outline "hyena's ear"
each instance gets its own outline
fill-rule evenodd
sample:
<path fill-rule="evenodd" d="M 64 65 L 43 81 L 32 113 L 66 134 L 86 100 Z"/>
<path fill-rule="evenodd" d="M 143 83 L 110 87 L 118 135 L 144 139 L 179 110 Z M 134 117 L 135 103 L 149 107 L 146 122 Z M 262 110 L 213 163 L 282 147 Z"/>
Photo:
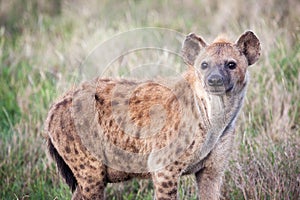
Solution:
<path fill-rule="evenodd" d="M 260 55 L 261 48 L 259 39 L 256 36 L 252 31 L 248 31 L 246 32 L 240 36 L 236 43 L 237 46 L 242 52 L 246 57 L 248 62 L 248 65 L 252 65 L 253 64 L 259 59 Z"/>
<path fill-rule="evenodd" d="M 193 33 L 189 33 L 191 34 L 187 35 L 183 44 L 182 50 L 182 54 L 184 61 L 188 64 L 193 66 L 196 59 L 201 49 L 207 46 L 207 45 L 204 40 L 200 37 Z"/>

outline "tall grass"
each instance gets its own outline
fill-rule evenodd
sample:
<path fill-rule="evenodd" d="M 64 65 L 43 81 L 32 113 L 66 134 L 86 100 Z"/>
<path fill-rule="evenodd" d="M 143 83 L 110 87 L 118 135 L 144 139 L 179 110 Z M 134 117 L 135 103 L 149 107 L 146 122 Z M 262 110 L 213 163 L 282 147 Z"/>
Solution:
<path fill-rule="evenodd" d="M 235 150 L 225 175 L 222 195 L 224 199 L 298 199 L 300 195 L 300 84 L 300 37 L 300 3 L 296 0 L 281 1 L 277 0 L 247 1 L 235 0 L 226 3 L 220 0 L 184 1 L 114 1 L 59 1 L 15 0 L 11 1 L 0 1 L 0 168 L 0 199 L 70 199 L 70 192 L 57 174 L 54 165 L 45 156 L 45 142 L 43 138 L 43 122 L 51 102 L 71 85 L 70 72 L 74 71 L 96 44 L 128 29 L 149 26 L 155 26 L 173 29 L 184 33 L 195 32 L 200 34 L 210 42 L 218 34 L 224 32 L 234 39 L 246 29 L 254 29 L 262 43 L 262 56 L 258 64 L 250 68 L 251 80 L 245 104 L 239 120 Z M 107 197 L 114 199 L 152 199 L 152 183 L 148 181 L 134 181 L 132 182 L 110 185 L 107 189 Z M 180 192 L 182 198 L 195 199 L 195 186 L 193 177 L 187 177 L 182 180 Z"/>

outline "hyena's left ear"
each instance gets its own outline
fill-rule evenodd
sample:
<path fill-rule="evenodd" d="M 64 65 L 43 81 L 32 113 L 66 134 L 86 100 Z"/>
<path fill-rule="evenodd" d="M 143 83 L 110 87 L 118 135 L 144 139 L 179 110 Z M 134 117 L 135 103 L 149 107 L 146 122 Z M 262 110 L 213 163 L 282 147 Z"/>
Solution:
<path fill-rule="evenodd" d="M 248 65 L 252 65 L 253 64 L 259 59 L 260 55 L 261 48 L 259 39 L 256 36 L 252 31 L 248 31 L 246 32 L 240 36 L 236 43 L 237 47 L 241 50 L 246 57 L 248 62 Z"/>
<path fill-rule="evenodd" d="M 185 40 L 183 44 L 182 50 L 182 54 L 184 61 L 188 64 L 193 66 L 196 59 L 198 55 L 201 50 L 202 49 L 207 46 L 207 45 L 204 40 L 200 37 L 193 33 L 189 33 L 191 34 L 187 35 Z"/>

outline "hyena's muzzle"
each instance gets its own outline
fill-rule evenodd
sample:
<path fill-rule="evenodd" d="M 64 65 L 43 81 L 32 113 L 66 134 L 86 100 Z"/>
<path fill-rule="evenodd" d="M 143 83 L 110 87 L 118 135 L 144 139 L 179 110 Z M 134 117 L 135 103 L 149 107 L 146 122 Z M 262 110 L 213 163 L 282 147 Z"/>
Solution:
<path fill-rule="evenodd" d="M 232 90 L 234 85 L 232 81 L 231 80 L 230 72 L 225 68 L 224 64 L 220 65 L 217 65 L 210 68 L 211 69 L 207 71 L 204 77 L 204 84 L 207 91 L 212 94 L 217 95 L 222 95 Z M 234 65 L 233 62 L 232 65 Z"/>

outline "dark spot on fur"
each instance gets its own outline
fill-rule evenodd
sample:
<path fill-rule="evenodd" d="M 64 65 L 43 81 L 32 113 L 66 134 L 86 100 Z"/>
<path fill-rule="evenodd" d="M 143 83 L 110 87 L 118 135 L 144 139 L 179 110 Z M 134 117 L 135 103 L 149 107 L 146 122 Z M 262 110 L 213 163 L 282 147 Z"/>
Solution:
<path fill-rule="evenodd" d="M 177 165 L 179 164 L 178 161 L 175 161 L 174 164 Z"/>
<path fill-rule="evenodd" d="M 177 194 L 177 189 L 175 188 L 170 191 L 168 193 L 169 196 L 172 196 Z"/>
<path fill-rule="evenodd" d="M 89 187 L 86 187 L 85 190 L 87 192 L 91 191 L 90 190 Z"/>
<path fill-rule="evenodd" d="M 181 153 L 182 152 L 182 148 L 180 147 L 179 146 L 176 150 L 175 154 L 177 154 L 177 155 Z"/>
<path fill-rule="evenodd" d="M 67 140 L 70 141 L 74 141 L 74 137 L 72 135 L 68 134 L 67 135 Z"/>
<path fill-rule="evenodd" d="M 64 99 L 64 100 L 56 104 L 56 108 L 59 108 L 60 106 L 64 106 L 68 103 L 69 103 L 71 99 Z"/>
<path fill-rule="evenodd" d="M 138 115 L 138 119 L 142 118 L 143 117 L 143 113 L 139 113 Z"/>
<path fill-rule="evenodd" d="M 63 157 L 65 161 L 69 161 L 69 159 L 65 154 Z"/>
<path fill-rule="evenodd" d="M 89 167 L 93 170 L 97 170 L 97 168 L 91 165 Z"/>
<path fill-rule="evenodd" d="M 74 150 L 75 154 L 77 154 L 78 156 L 79 153 L 77 149 Z"/>
<path fill-rule="evenodd" d="M 163 193 L 165 191 L 161 188 L 160 188 L 157 190 L 161 193 Z"/>
<path fill-rule="evenodd" d="M 95 185 L 100 185 L 101 183 L 101 181 L 98 181 L 98 183 L 97 181 Z"/>
<path fill-rule="evenodd" d="M 118 125 L 120 125 L 121 121 L 122 123 L 122 118 L 120 117 L 118 117 L 117 120 Z"/>
<path fill-rule="evenodd" d="M 114 138 L 113 140 L 113 144 L 116 145 L 117 143 L 117 138 Z"/>
<path fill-rule="evenodd" d="M 104 186 L 102 185 L 98 185 L 98 189 L 101 190 L 105 189 L 104 188 Z M 96 184 L 95 187 L 97 186 Z"/>
<path fill-rule="evenodd" d="M 191 103 L 189 101 L 188 98 L 184 97 L 183 97 L 184 104 L 187 106 Z"/>
<path fill-rule="evenodd" d="M 75 106 L 74 104 L 76 111 L 76 112 L 80 112 L 82 109 L 82 103 L 80 101 L 76 101 Z"/>
<path fill-rule="evenodd" d="M 110 140 L 110 136 L 111 135 L 107 134 L 106 135 L 107 140 Z"/>
<path fill-rule="evenodd" d="M 199 123 L 198 126 L 200 130 L 203 130 L 203 127 L 201 123 Z"/>
<path fill-rule="evenodd" d="M 104 103 L 104 99 L 98 96 L 98 94 L 95 94 L 95 100 L 101 104 L 99 105 L 103 105 Z"/>
<path fill-rule="evenodd" d="M 110 120 L 109 123 L 109 127 L 112 127 L 113 121 L 114 120 Z"/>
<path fill-rule="evenodd" d="M 98 134 L 97 131 L 94 131 L 94 138 L 98 138 Z"/>
<path fill-rule="evenodd" d="M 135 137 L 139 138 L 140 136 L 140 131 L 139 130 L 135 133 Z"/>
<path fill-rule="evenodd" d="M 175 124 L 175 131 L 179 130 L 178 129 L 179 124 L 178 120 Z"/>
<path fill-rule="evenodd" d="M 191 143 L 190 148 L 194 148 L 193 147 L 195 143 L 195 140 Z"/>
<path fill-rule="evenodd" d="M 51 126 L 54 116 L 53 112 L 50 117 L 50 119 L 48 124 L 49 126 L 48 125 L 48 130 L 50 130 Z"/>
<path fill-rule="evenodd" d="M 82 169 L 84 169 L 86 167 L 82 164 L 81 163 L 79 167 Z"/>
<path fill-rule="evenodd" d="M 66 153 L 70 153 L 71 151 L 70 147 L 68 146 L 66 146 L 65 149 Z"/>
<path fill-rule="evenodd" d="M 174 186 L 173 185 L 173 182 L 172 181 L 168 181 L 169 188 L 170 187 Z"/>
<path fill-rule="evenodd" d="M 64 120 L 60 120 L 60 127 L 61 129 L 65 129 L 65 125 Z M 61 115 L 61 119 L 64 119 L 64 115 L 63 117 L 64 113 L 62 111 Z"/>
<path fill-rule="evenodd" d="M 162 185 L 164 188 L 168 188 L 169 187 L 168 184 L 169 183 L 163 182 Z"/>

